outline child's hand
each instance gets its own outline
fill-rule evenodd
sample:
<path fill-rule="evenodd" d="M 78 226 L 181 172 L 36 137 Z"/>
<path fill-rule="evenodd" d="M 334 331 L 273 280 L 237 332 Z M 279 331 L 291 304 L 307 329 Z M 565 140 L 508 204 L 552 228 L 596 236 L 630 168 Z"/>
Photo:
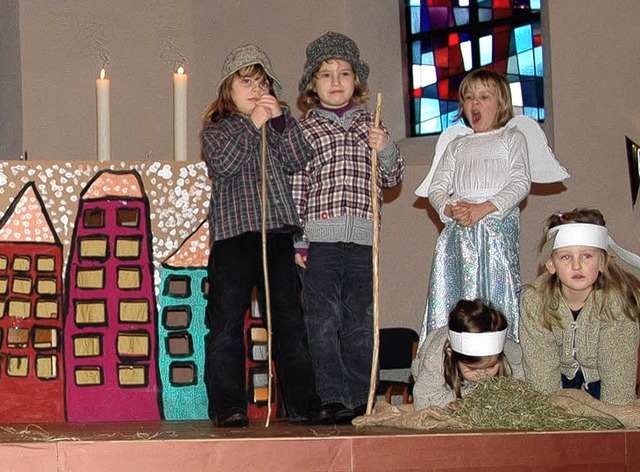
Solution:
<path fill-rule="evenodd" d="M 379 127 L 370 127 L 369 130 L 369 146 L 377 151 L 381 151 L 387 144 L 389 140 L 389 135 Z"/>
<path fill-rule="evenodd" d="M 463 226 L 472 226 L 489 214 L 497 210 L 493 202 L 487 201 L 480 203 L 472 203 L 464 201 L 459 201 L 451 210 L 453 219 Z"/>
<path fill-rule="evenodd" d="M 464 226 L 470 226 L 470 214 L 469 203 L 463 200 L 461 200 L 454 205 L 450 205 L 450 217 L 461 225 Z"/>
<path fill-rule="evenodd" d="M 306 269 L 306 264 L 307 256 L 305 256 L 299 253 L 296 253 L 295 256 L 295 264 L 304 269 Z"/>
<path fill-rule="evenodd" d="M 265 93 L 257 102 L 250 116 L 251 120 L 257 128 L 261 128 L 268 120 L 279 116 L 283 114 L 281 107 L 276 97 Z"/>

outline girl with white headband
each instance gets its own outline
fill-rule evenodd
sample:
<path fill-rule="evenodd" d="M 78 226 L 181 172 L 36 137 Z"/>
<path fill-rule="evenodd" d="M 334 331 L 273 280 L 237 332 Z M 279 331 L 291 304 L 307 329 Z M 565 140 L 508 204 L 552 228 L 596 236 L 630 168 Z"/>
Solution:
<path fill-rule="evenodd" d="M 416 410 L 432 406 L 454 409 L 456 400 L 462 398 L 474 383 L 491 376 L 502 375 L 512 375 L 517 378 L 524 379 L 521 362 L 522 354 L 519 345 L 507 337 L 508 321 L 503 313 L 478 299 L 472 300 L 459 300 L 449 315 L 448 325 L 437 329 L 429 334 L 412 366 L 412 371 L 415 381 L 413 390 L 414 406 Z"/>
<path fill-rule="evenodd" d="M 552 250 L 545 263 L 546 272 L 522 290 L 520 336 L 526 381 L 543 393 L 551 393 L 561 388 L 583 389 L 594 397 L 608 403 L 621 405 L 636 400 L 636 386 L 639 334 L 638 318 L 640 303 L 640 280 L 617 264 L 614 256 L 633 266 L 640 268 L 640 257 L 617 246 L 610 236 L 601 213 L 594 209 L 575 209 L 567 213 L 557 213 L 548 218 L 546 227 L 547 251 Z"/>

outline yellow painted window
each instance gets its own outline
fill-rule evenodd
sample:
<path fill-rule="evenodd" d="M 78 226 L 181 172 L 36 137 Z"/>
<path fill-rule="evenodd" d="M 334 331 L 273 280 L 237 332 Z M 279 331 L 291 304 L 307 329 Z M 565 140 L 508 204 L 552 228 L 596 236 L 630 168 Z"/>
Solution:
<path fill-rule="evenodd" d="M 36 303 L 36 308 L 35 317 L 43 319 L 54 319 L 58 318 L 58 303 L 53 300 L 38 300 Z"/>
<path fill-rule="evenodd" d="M 81 258 L 105 258 L 107 255 L 107 238 L 98 237 L 92 237 L 90 238 L 85 238 L 81 239 L 80 244 L 80 249 L 79 253 Z"/>
<path fill-rule="evenodd" d="M 37 356 L 36 361 L 36 376 L 41 379 L 54 379 L 58 377 L 57 359 L 57 355 L 47 355 L 45 356 Z"/>
<path fill-rule="evenodd" d="M 28 360 L 28 356 L 14 356 L 12 355 L 7 357 L 7 375 L 14 377 L 26 377 L 28 374 L 28 368 L 29 364 Z"/>
<path fill-rule="evenodd" d="M 73 341 L 74 345 L 74 357 L 93 357 L 101 355 L 101 338 L 96 335 L 87 335 L 85 336 L 79 336 L 75 337 Z"/>
<path fill-rule="evenodd" d="M 104 288 L 104 268 L 78 269 L 76 276 L 76 284 L 77 288 L 82 289 L 100 289 Z"/>
<path fill-rule="evenodd" d="M 126 301 L 121 301 L 119 305 L 119 319 L 121 322 L 142 323 L 148 322 L 150 317 L 148 301 L 144 300 L 130 300 Z"/>
<path fill-rule="evenodd" d="M 98 385 L 102 385 L 102 371 L 100 367 L 77 367 L 75 371 L 75 381 L 78 386 Z"/>
<path fill-rule="evenodd" d="M 89 302 L 76 302 L 76 323 L 81 325 L 84 324 L 102 324 L 106 322 L 106 307 L 104 301 Z"/>
<path fill-rule="evenodd" d="M 118 367 L 118 380 L 120 386 L 145 386 L 147 381 L 147 366 L 142 366 L 122 365 Z"/>
<path fill-rule="evenodd" d="M 53 272 L 55 269 L 55 258 L 50 256 L 38 256 L 36 260 L 36 270 L 39 272 Z"/>

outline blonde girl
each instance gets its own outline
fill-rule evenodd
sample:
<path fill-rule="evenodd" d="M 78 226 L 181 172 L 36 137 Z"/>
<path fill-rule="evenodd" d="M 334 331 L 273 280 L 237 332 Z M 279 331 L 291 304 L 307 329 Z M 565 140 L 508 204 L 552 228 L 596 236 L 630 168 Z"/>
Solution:
<path fill-rule="evenodd" d="M 546 271 L 531 284 L 523 288 L 521 303 L 522 318 L 520 332 L 526 380 L 543 393 L 550 393 L 561 388 L 573 388 L 582 389 L 594 397 L 608 403 L 625 404 L 635 400 L 639 334 L 638 319 L 640 304 L 640 281 L 632 274 L 618 265 L 615 255 L 628 264 L 640 267 L 640 258 L 616 245 L 610 236 L 601 213 L 595 209 L 575 209 L 569 212 L 552 214 L 547 220 L 545 230 L 547 251 L 551 251 L 545 262 Z"/>
<path fill-rule="evenodd" d="M 459 117 L 463 117 L 471 129 L 464 128 L 464 133 L 453 139 L 416 193 L 421 196 L 428 196 L 430 203 L 438 213 L 445 226 L 436 242 L 421 338 L 421 346 L 428 333 L 446 324 L 449 312 L 458 300 L 479 298 L 489 301 L 504 313 L 509 322 L 509 337 L 517 341 L 517 327 L 519 316 L 518 301 L 521 282 L 519 258 L 520 204 L 528 195 L 531 183 L 528 149 L 525 135 L 515 127 L 505 125 L 513 116 L 510 88 L 505 76 L 495 71 L 480 69 L 468 74 L 459 87 Z"/>

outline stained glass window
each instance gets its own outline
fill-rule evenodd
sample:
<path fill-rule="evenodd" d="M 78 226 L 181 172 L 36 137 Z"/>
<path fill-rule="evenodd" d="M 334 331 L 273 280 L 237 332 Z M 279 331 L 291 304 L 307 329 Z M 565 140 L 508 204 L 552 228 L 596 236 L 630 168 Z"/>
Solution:
<path fill-rule="evenodd" d="M 542 0 L 406 0 L 407 46 L 409 56 L 411 100 L 410 105 L 411 135 L 415 136 L 439 133 L 453 124 L 458 108 L 458 87 L 465 75 L 473 69 L 482 68 L 494 69 L 506 75 L 510 83 L 515 113 L 529 116 L 543 122 L 545 114 L 543 95 L 543 60 L 540 15 Z"/>

